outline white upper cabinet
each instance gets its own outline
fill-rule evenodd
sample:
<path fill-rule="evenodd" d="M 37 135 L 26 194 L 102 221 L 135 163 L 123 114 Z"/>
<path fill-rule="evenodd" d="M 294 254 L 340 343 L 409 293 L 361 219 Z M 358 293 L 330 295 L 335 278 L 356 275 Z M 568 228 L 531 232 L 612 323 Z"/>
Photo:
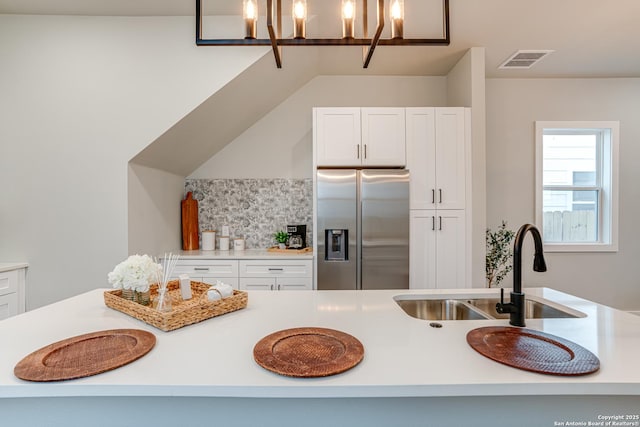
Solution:
<path fill-rule="evenodd" d="M 406 160 L 405 117 L 405 108 L 363 108 L 361 112 L 362 136 L 362 144 L 363 152 L 361 157 L 363 166 L 405 166 Z"/>
<path fill-rule="evenodd" d="M 411 209 L 465 209 L 466 159 L 465 121 L 465 109 L 458 107 L 445 108 L 407 108 L 407 168 L 411 173 Z"/>
<path fill-rule="evenodd" d="M 316 141 L 317 166 L 351 166 L 360 162 L 361 154 L 361 127 L 360 108 L 317 108 L 315 111 L 315 122 L 314 129 Z"/>
<path fill-rule="evenodd" d="M 406 165 L 405 108 L 337 108 L 314 108 L 314 131 L 317 166 L 342 167 L 376 166 L 385 167 L 402 167 Z"/>

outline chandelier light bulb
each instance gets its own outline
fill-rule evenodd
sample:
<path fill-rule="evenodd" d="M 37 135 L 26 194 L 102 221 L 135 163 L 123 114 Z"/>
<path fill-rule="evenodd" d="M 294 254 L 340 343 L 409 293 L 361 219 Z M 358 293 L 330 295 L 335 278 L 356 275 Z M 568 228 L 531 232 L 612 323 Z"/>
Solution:
<path fill-rule="evenodd" d="M 355 32 L 355 21 L 356 7 L 355 0 L 342 0 L 342 14 L 343 34 L 343 38 L 354 38 Z"/>
<path fill-rule="evenodd" d="M 404 11 L 404 0 L 392 0 L 390 7 L 391 33 L 391 37 L 395 39 L 399 39 L 403 38 Z"/>
<path fill-rule="evenodd" d="M 306 28 L 307 6 L 306 0 L 294 0 L 292 6 L 292 15 L 294 27 L 294 39 L 304 39 L 306 36 Z"/>
<path fill-rule="evenodd" d="M 256 0 L 244 0 L 243 5 L 243 15 L 245 22 L 245 39 L 255 39 L 257 34 L 257 21 L 258 11 L 257 4 Z"/>

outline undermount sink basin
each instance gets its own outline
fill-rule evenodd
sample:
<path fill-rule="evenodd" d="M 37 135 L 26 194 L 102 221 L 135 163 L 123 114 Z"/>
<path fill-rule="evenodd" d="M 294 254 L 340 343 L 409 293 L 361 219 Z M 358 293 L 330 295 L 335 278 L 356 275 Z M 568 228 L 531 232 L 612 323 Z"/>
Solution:
<path fill-rule="evenodd" d="M 525 318 L 532 319 L 561 318 L 576 318 L 580 316 L 568 312 L 551 306 L 542 302 L 530 299 L 525 299 Z M 499 319 L 507 319 L 511 316 L 507 313 L 500 314 L 496 310 L 496 304 L 500 302 L 500 298 L 491 298 L 489 299 L 472 299 L 466 300 L 467 303 L 490 315 L 491 317 Z"/>
<path fill-rule="evenodd" d="M 496 304 L 500 302 L 500 298 L 461 298 L 454 296 L 443 298 L 418 298 L 414 295 L 400 295 L 393 298 L 397 304 L 410 316 L 424 320 L 476 320 L 499 319 L 509 319 L 509 314 L 501 314 L 496 311 Z M 530 319 L 573 318 L 586 317 L 584 314 L 568 308 L 564 309 L 557 304 L 551 305 L 540 300 L 527 298 L 525 304 L 525 318 Z"/>
<path fill-rule="evenodd" d="M 488 319 L 488 317 L 481 314 L 462 301 L 450 299 L 396 299 L 397 304 L 409 315 L 415 318 L 426 320 L 477 320 Z"/>

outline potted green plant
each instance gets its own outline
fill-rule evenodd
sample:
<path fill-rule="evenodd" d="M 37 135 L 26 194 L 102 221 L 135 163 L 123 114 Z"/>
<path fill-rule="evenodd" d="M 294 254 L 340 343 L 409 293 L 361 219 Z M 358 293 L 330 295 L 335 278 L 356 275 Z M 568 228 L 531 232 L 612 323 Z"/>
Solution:
<path fill-rule="evenodd" d="M 501 224 L 496 231 L 492 231 L 489 227 L 486 231 L 486 271 L 487 287 L 499 286 L 500 283 L 512 269 L 512 257 L 513 253 L 511 247 L 511 242 L 515 236 L 515 232 L 506 228 L 508 224 L 503 220 Z"/>
<path fill-rule="evenodd" d="M 286 244 L 288 240 L 289 236 L 287 232 L 283 231 L 279 231 L 274 234 L 274 237 L 280 249 L 286 249 Z"/>

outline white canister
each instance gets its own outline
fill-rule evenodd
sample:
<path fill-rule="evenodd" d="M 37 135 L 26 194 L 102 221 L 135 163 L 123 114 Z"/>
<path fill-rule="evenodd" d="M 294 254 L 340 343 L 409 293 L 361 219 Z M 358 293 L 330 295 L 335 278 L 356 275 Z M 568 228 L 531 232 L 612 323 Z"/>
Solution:
<path fill-rule="evenodd" d="M 245 248 L 245 240 L 242 238 L 237 238 L 235 239 L 234 240 L 234 251 L 243 251 Z"/>
<path fill-rule="evenodd" d="M 219 249 L 222 251 L 228 251 L 229 249 L 229 237 L 227 236 L 220 236 L 219 241 Z"/>
<path fill-rule="evenodd" d="M 202 232 L 202 250 L 209 251 L 215 250 L 215 237 L 216 233 L 215 230 L 207 230 Z"/>

